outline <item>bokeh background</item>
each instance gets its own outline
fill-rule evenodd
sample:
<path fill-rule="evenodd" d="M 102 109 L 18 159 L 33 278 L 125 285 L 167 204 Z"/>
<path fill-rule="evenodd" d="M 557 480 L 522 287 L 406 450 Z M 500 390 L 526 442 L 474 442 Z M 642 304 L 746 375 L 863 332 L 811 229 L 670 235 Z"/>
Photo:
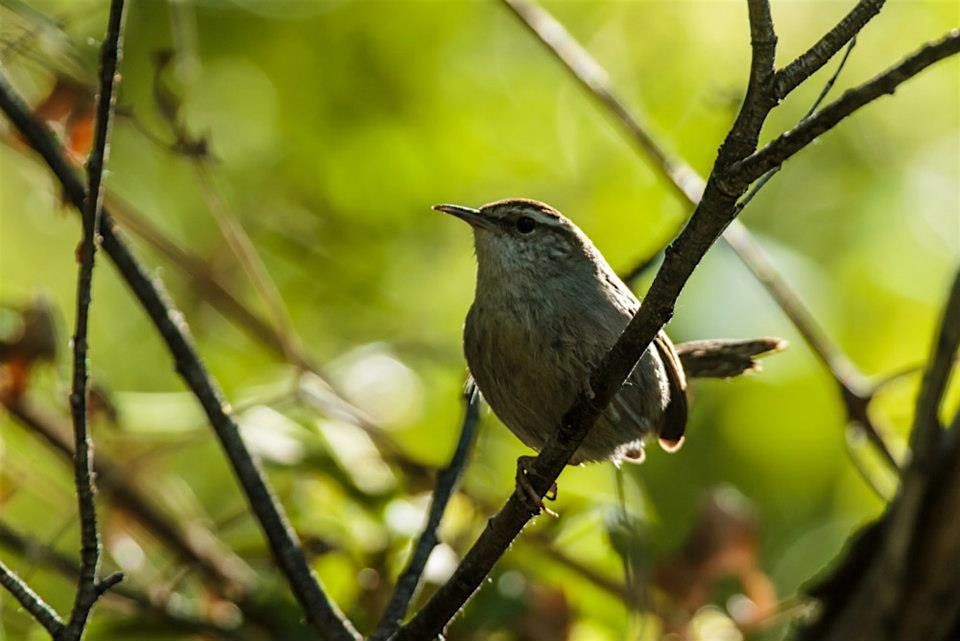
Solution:
<path fill-rule="evenodd" d="M 473 293 L 474 263 L 469 229 L 428 209 L 436 201 L 476 205 L 511 195 L 543 199 L 567 214 L 590 235 L 615 268 L 625 270 L 669 241 L 689 212 L 582 90 L 504 6 L 493 1 L 143 0 L 130 2 L 119 105 L 106 184 L 118 219 L 142 218 L 199 261 L 173 260 L 134 232 L 130 241 L 184 313 L 203 358 L 231 401 L 248 443 L 259 454 L 329 593 L 363 631 L 371 630 L 422 521 L 429 499 L 429 469 L 444 465 L 458 437 L 464 373 L 459 334 Z M 695 381 L 687 444 L 674 456 L 652 449 L 644 465 L 623 470 L 623 502 L 610 464 L 568 469 L 560 479 L 559 520 L 537 518 L 449 631 L 449 639 L 651 639 L 688 623 L 663 579 L 701 553 L 739 578 L 717 578 L 700 565 L 681 584 L 704 583 L 688 639 L 781 639 L 785 617 L 761 617 L 742 594 L 788 600 L 835 556 L 852 530 L 880 512 L 895 483 L 870 448 L 848 434 L 835 385 L 784 316 L 728 248 L 712 249 L 684 292 L 669 330 L 673 338 L 780 336 L 791 348 L 764 361 L 763 371 L 732 381 Z M 741 216 L 832 337 L 865 372 L 878 376 L 925 360 L 949 279 L 960 255 L 960 64 L 952 58 L 853 116 L 790 161 Z M 123 569 L 128 583 L 165 608 L 239 628 L 247 638 L 308 638 L 199 407 L 175 374 L 171 357 L 104 255 L 98 257 L 90 338 L 92 375 L 114 408 L 93 418 L 97 456 L 120 465 L 123 480 L 183 526 L 213 533 L 252 569 L 251 597 L 233 598 L 176 557 L 168 545 L 102 491 L 99 497 L 107 569 Z M 550 2 L 546 6 L 598 58 L 630 105 L 672 151 L 706 173 L 744 90 L 750 52 L 744 2 Z M 59 330 L 55 360 L 34 365 L 23 382 L 28 401 L 65 425 L 79 221 L 43 165 L 21 147 L 5 121 L 0 124 L 0 331 L 10 341 L 24 328 L 18 308 L 42 298 Z M 107 15 L 105 1 L 0 1 L 0 65 L 32 106 L 47 105 L 51 122 L 82 157 L 84 115 Z M 78 535 L 70 467 L 17 419 L 0 412 L 0 524 L 75 558 Z M 460 492 L 451 500 L 422 594 L 444 580 L 513 484 L 514 460 L 525 448 L 487 411 Z M 863 31 L 832 96 L 876 73 L 959 22 L 955 2 L 893 2 Z M 311 356 L 338 389 L 377 425 L 373 439 L 333 405 L 316 374 L 302 372 L 211 303 L 211 277 Z M 203 638 L 128 600 L 109 596 L 95 611 L 89 640 Z M 803 51 L 849 8 L 847 2 L 774 2 L 781 65 Z M 74 582 L 49 568 L 44 557 L 0 545 L 0 556 L 61 612 L 68 611 Z M 902 453 L 919 377 L 908 375 L 885 387 L 870 409 Z M 773 112 L 765 138 L 790 127 L 805 113 L 836 64 L 836 59 Z M 0 639 L 41 639 L 42 631 L 6 594 L 0 595 Z M 660 615 L 636 615 L 616 592 L 627 566 L 644 595 L 640 601 Z M 690 540 L 695 522 L 715 517 L 736 532 L 727 546 L 715 527 Z M 235 251 L 245 233 L 252 253 Z"/>

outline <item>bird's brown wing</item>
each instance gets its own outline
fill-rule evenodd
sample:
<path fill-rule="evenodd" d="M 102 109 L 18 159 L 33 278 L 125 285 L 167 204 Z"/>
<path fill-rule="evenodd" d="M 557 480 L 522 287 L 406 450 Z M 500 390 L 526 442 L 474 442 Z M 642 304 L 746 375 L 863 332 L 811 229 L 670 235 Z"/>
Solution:
<path fill-rule="evenodd" d="M 656 347 L 665 369 L 668 378 L 670 393 L 670 399 L 665 410 L 659 433 L 661 445 L 669 451 L 675 450 L 681 446 L 684 436 L 687 418 L 686 378 L 677 353 L 671 341 L 665 332 L 661 330 L 654 339 L 653 343 Z"/>

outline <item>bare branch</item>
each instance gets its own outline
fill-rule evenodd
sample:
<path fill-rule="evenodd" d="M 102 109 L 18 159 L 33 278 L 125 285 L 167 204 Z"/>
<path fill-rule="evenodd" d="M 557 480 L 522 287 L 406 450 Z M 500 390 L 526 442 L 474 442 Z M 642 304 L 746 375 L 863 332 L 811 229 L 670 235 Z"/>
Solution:
<path fill-rule="evenodd" d="M 64 624 L 56 612 L 47 604 L 23 581 L 4 564 L 0 561 L 0 584 L 10 592 L 17 600 L 47 631 L 53 637 L 57 637 L 64 629 Z"/>
<path fill-rule="evenodd" d="M 861 107 L 886 94 L 893 94 L 898 86 L 938 61 L 960 52 L 960 29 L 954 29 L 938 41 L 929 43 L 871 80 L 845 92 L 841 97 L 791 130 L 779 136 L 764 147 L 726 169 L 721 177 L 724 189 L 734 189 L 743 184 L 752 182 L 771 169 L 778 166 Z"/>
<path fill-rule="evenodd" d="M 447 504 L 466 464 L 473 443 L 479 416 L 480 397 L 472 378 L 468 382 L 464 393 L 465 413 L 455 451 L 448 465 L 439 471 L 426 525 L 416 543 L 407 565 L 398 579 L 390 600 L 371 638 L 372 641 L 386 640 L 396 631 L 407 611 L 425 566 L 432 551 L 438 543 L 438 528 Z"/>
<path fill-rule="evenodd" d="M 87 361 L 87 336 L 93 272 L 97 245 L 96 238 L 101 216 L 103 171 L 109 154 L 108 144 L 115 101 L 115 90 L 119 80 L 118 67 L 122 54 L 122 35 L 124 12 L 124 0 L 112 0 L 106 36 L 101 49 L 100 84 L 95 123 L 94 145 L 87 163 L 88 187 L 82 212 L 83 234 L 79 250 L 79 264 L 77 284 L 76 323 L 73 339 L 73 378 L 70 402 L 74 431 L 74 466 L 81 534 L 81 568 L 69 623 L 55 637 L 59 640 L 77 640 L 82 637 L 91 608 L 106 589 L 123 578 L 118 574 L 109 582 L 100 583 L 97 577 L 100 558 L 100 544 L 94 496 L 95 491 L 90 462 L 92 445 L 87 429 L 87 394 L 88 390 Z"/>
<path fill-rule="evenodd" d="M 358 635 L 334 604 L 330 602 L 306 561 L 303 551 L 278 502 L 268 487 L 262 472 L 243 442 L 220 391 L 204 367 L 188 335 L 187 327 L 181 315 L 162 292 L 159 285 L 132 254 L 108 212 L 104 210 L 100 227 L 103 247 L 151 319 L 174 358 L 177 370 L 201 404 L 228 458 L 263 531 L 279 568 L 285 576 L 308 619 L 325 638 L 349 640 L 360 639 Z M 31 116 L 29 109 L 0 73 L 0 107 L 32 148 L 40 154 L 62 185 L 67 199 L 76 207 L 81 207 L 85 196 L 84 188 L 62 153 L 62 148 L 48 128 Z"/>
<path fill-rule="evenodd" d="M 938 413 L 942 398 L 946 390 L 950 374 L 956 361 L 958 349 L 960 345 L 960 270 L 955 277 L 948 300 L 945 306 L 939 331 L 931 349 L 931 355 L 924 373 L 920 391 L 918 395 L 911 439 L 914 458 L 919 460 L 921 467 L 940 442 L 941 428 Z"/>
<path fill-rule="evenodd" d="M 778 100 L 782 99 L 824 65 L 848 42 L 855 38 L 868 22 L 878 14 L 886 0 L 860 0 L 854 8 L 832 29 L 808 50 L 784 68 L 776 72 L 774 79 L 775 92 Z"/>

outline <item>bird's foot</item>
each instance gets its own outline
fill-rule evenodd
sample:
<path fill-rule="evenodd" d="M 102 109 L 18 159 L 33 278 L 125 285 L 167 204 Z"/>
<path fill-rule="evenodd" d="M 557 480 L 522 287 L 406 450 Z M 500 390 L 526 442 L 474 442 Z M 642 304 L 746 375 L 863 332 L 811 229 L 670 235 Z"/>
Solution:
<path fill-rule="evenodd" d="M 538 513 L 543 512 L 553 517 L 558 518 L 558 514 L 543 504 L 543 498 L 552 501 L 557 499 L 558 492 L 556 483 L 552 484 L 548 492 L 541 498 L 532 486 L 527 476 L 527 472 L 535 457 L 531 456 L 521 456 L 517 458 L 516 477 L 516 483 L 521 495 L 530 509 Z"/>

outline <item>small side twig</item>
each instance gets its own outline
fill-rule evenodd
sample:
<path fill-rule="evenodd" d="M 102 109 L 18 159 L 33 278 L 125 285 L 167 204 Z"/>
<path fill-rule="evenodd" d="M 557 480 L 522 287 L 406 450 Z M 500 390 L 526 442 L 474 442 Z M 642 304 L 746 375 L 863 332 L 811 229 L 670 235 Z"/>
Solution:
<path fill-rule="evenodd" d="M 58 640 L 70 641 L 82 638 L 90 610 L 101 595 L 122 578 L 122 574 L 115 574 L 101 581 L 97 577 L 100 558 L 100 544 L 94 496 L 95 491 L 90 462 L 92 445 L 87 430 L 87 394 L 88 390 L 87 359 L 87 335 L 93 273 L 102 202 L 102 179 L 109 152 L 108 144 L 115 101 L 115 89 L 119 79 L 118 68 L 122 55 L 124 0 L 112 0 L 106 36 L 101 49 L 100 86 L 96 112 L 94 146 L 87 163 L 88 185 L 82 214 L 83 234 L 79 249 L 77 288 L 76 324 L 73 339 L 73 376 L 70 403 L 74 429 L 74 464 L 81 534 L 81 568 L 70 618 L 66 626 L 57 636 Z"/>
<path fill-rule="evenodd" d="M 54 638 L 61 634 L 64 628 L 63 622 L 55 611 L 46 603 L 23 581 L 4 564 L 0 561 L 0 584 L 10 592 L 17 600 L 46 630 Z"/>
<path fill-rule="evenodd" d="M 834 72 L 822 88 L 819 94 L 801 120 L 805 120 L 815 113 L 832 88 L 846 64 L 854 47 L 856 46 L 856 36 L 849 41 L 841 60 Z M 772 178 L 779 171 L 780 167 L 775 167 L 764 174 L 751 188 L 741 201 L 737 204 L 738 211 L 742 211 L 756 196 L 759 192 Z M 739 235 L 743 235 L 741 231 Z"/>
<path fill-rule="evenodd" d="M 849 41 L 855 38 L 870 20 L 878 14 L 886 0 L 860 0 L 854 8 L 809 49 L 784 68 L 776 72 L 774 79 L 775 92 L 778 99 L 782 99 L 824 65 Z"/>
<path fill-rule="evenodd" d="M 448 465 L 439 471 L 425 526 L 416 543 L 406 566 L 397 580 L 394 591 L 372 636 L 371 641 L 382 641 L 390 638 L 406 614 L 429 556 L 438 543 L 438 528 L 447 504 L 466 464 L 475 437 L 479 416 L 480 397 L 472 377 L 467 383 L 464 393 L 465 412 L 457 445 Z"/>
<path fill-rule="evenodd" d="M 721 177 L 723 188 L 732 188 L 734 182 L 738 185 L 749 184 L 771 169 L 780 165 L 822 134 L 836 126 L 840 121 L 867 104 L 886 94 L 893 94 L 899 85 L 915 76 L 928 67 L 960 51 L 960 29 L 954 29 L 937 41 L 929 42 L 913 53 L 870 80 L 845 92 L 841 97 L 802 122 L 793 129 L 782 134 L 762 148 L 727 168 Z"/>

